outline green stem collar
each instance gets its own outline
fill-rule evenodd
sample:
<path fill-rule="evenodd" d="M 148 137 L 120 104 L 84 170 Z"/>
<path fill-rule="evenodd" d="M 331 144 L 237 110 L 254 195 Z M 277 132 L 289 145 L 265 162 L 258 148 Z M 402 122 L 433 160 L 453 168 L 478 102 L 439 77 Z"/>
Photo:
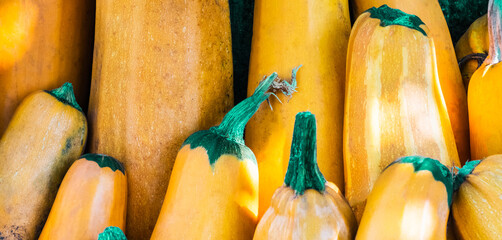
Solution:
<path fill-rule="evenodd" d="M 295 190 L 296 194 L 301 195 L 308 189 L 314 189 L 320 192 L 324 192 L 326 181 L 319 169 L 317 164 L 316 137 L 316 120 L 314 115 L 309 112 L 301 112 L 296 115 L 290 158 L 288 167 L 284 182 L 286 186 L 290 187 Z"/>
<path fill-rule="evenodd" d="M 81 156 L 81 158 L 83 158 L 89 161 L 93 161 L 97 163 L 101 169 L 102 168 L 108 167 L 114 171 L 118 170 L 121 171 L 125 176 L 125 170 L 123 164 L 114 158 L 103 154 L 99 154 L 89 153 Z"/>
<path fill-rule="evenodd" d="M 68 82 L 65 82 L 60 88 L 54 89 L 50 91 L 45 91 L 54 97 L 61 102 L 65 104 L 69 105 L 82 112 L 81 108 L 76 101 L 73 89 L 72 84 Z"/>
<path fill-rule="evenodd" d="M 418 16 L 406 13 L 398 9 L 391 8 L 385 4 L 377 8 L 373 7 L 365 11 L 370 13 L 370 18 L 380 19 L 380 26 L 384 27 L 392 25 L 398 25 L 410 28 L 416 30 L 420 32 L 425 36 L 427 36 L 426 32 L 419 26 L 424 25 L 423 21 L 418 17 Z"/>
<path fill-rule="evenodd" d="M 471 174 L 474 169 L 481 161 L 480 160 L 476 160 L 474 161 L 470 161 L 465 164 L 458 172 L 455 176 L 453 184 L 453 189 L 454 191 L 458 191 L 458 190 L 463 182 L 464 182 L 467 176 L 467 175 Z"/>

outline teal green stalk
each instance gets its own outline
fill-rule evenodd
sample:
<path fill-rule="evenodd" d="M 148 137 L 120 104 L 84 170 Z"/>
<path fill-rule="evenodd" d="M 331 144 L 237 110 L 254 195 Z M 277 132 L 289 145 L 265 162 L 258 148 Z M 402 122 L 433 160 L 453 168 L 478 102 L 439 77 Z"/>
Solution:
<path fill-rule="evenodd" d="M 465 180 L 467 176 L 467 175 L 471 174 L 474 169 L 481 161 L 479 160 L 474 160 L 476 161 L 472 161 L 466 162 L 466 163 L 458 172 L 455 176 L 453 185 L 453 189 L 455 192 L 459 189 L 461 185 Z"/>
<path fill-rule="evenodd" d="M 305 190 L 313 189 L 324 193 L 326 181 L 319 169 L 317 164 L 316 127 L 316 120 L 314 115 L 309 112 L 301 112 L 296 115 L 289 163 L 284 182 L 286 186 L 292 188 L 296 194 L 300 195 L 304 194 Z"/>
<path fill-rule="evenodd" d="M 293 69 L 292 85 L 284 81 L 274 85 L 278 73 L 273 73 L 262 81 L 255 90 L 252 96 L 248 97 L 233 108 L 225 115 L 220 125 L 211 128 L 207 130 L 196 132 L 186 139 L 182 146 L 189 144 L 191 149 L 201 147 L 206 148 L 209 160 L 212 166 L 220 156 L 226 154 L 235 155 L 239 160 L 248 159 L 256 161 L 255 157 L 250 149 L 245 146 L 243 137 L 244 133 L 244 129 L 247 123 L 256 112 L 263 101 L 267 100 L 274 91 L 281 91 L 286 94 L 292 93 L 296 85 L 296 72 L 298 68 Z"/>
<path fill-rule="evenodd" d="M 127 240 L 126 236 L 124 234 L 120 228 L 112 226 L 108 227 L 103 231 L 103 232 L 98 235 L 98 240 Z"/>
<path fill-rule="evenodd" d="M 81 156 L 81 158 L 83 158 L 89 161 L 93 161 L 97 163 L 101 169 L 102 168 L 108 167 L 113 171 L 119 170 L 120 171 L 125 175 L 125 170 L 123 164 L 114 158 L 103 154 L 99 154 L 89 153 Z"/>
<path fill-rule="evenodd" d="M 410 28 L 421 32 L 424 36 L 428 36 L 425 32 L 420 26 L 425 24 L 418 16 L 406 13 L 398 9 L 391 8 L 386 5 L 383 5 L 377 8 L 373 7 L 365 11 L 370 13 L 370 18 L 380 19 L 380 26 L 384 27 L 392 25 L 398 25 Z"/>
<path fill-rule="evenodd" d="M 68 82 L 65 82 L 60 88 L 54 89 L 50 91 L 45 91 L 54 97 L 61 102 L 65 104 L 69 105 L 82 112 L 81 108 L 76 101 L 73 89 L 72 84 Z"/>

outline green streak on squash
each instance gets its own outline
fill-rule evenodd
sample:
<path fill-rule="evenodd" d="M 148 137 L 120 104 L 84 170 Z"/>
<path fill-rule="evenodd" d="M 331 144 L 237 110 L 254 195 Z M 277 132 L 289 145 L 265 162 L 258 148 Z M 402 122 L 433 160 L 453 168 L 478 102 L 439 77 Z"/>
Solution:
<path fill-rule="evenodd" d="M 126 236 L 124 234 L 120 228 L 112 226 L 108 227 L 103 231 L 103 232 L 98 235 L 98 240 L 127 240 Z"/>
<path fill-rule="evenodd" d="M 424 36 L 428 36 L 425 32 L 419 25 L 424 25 L 423 21 L 416 15 L 408 14 L 398 9 L 391 8 L 385 4 L 377 8 L 373 7 L 365 11 L 370 13 L 370 18 L 380 19 L 380 26 L 384 27 L 392 25 L 398 25 L 410 28 L 421 32 Z"/>
<path fill-rule="evenodd" d="M 453 185 L 453 190 L 456 191 L 460 188 L 461 185 L 465 180 L 467 176 L 467 175 L 471 174 L 474 169 L 481 161 L 480 160 L 476 160 L 474 161 L 470 161 L 466 162 L 464 166 L 460 169 L 456 175 L 455 174 Z"/>
<path fill-rule="evenodd" d="M 437 160 L 420 156 L 409 156 L 403 157 L 398 159 L 390 164 L 385 168 L 387 168 L 394 164 L 399 163 L 412 163 L 415 172 L 422 171 L 427 171 L 431 172 L 435 180 L 443 183 L 447 191 L 449 206 L 452 202 L 453 186 L 453 177 L 451 171 L 445 166 Z"/>
<path fill-rule="evenodd" d="M 54 97 L 61 102 L 65 104 L 69 105 L 73 107 L 81 112 L 83 112 L 81 107 L 78 104 L 75 97 L 73 89 L 72 84 L 68 82 L 65 82 L 60 88 L 54 89 L 50 91 L 45 91 Z"/>
<path fill-rule="evenodd" d="M 284 180 L 285 185 L 293 189 L 297 195 L 303 195 L 306 189 L 313 189 L 322 192 L 325 190 L 325 185 L 326 181 L 319 169 L 317 162 L 316 139 L 316 120 L 314 115 L 309 112 L 299 112 L 296 116 L 289 163 L 287 172 Z"/>
<path fill-rule="evenodd" d="M 83 158 L 89 161 L 91 161 L 96 162 L 99 166 L 101 168 L 109 167 L 113 171 L 119 170 L 120 171 L 125 175 L 125 170 L 123 164 L 114 158 L 103 154 L 99 154 L 89 153 L 81 156 L 81 158 Z"/>
<path fill-rule="evenodd" d="M 275 93 L 269 91 L 280 90 L 286 95 L 290 95 L 296 86 L 296 73 L 299 68 L 294 68 L 292 76 L 292 84 L 289 84 L 285 81 L 281 82 L 278 86 L 274 86 L 274 82 L 277 78 L 277 73 L 274 73 L 264 79 L 258 86 L 252 96 L 248 97 L 233 108 L 225 115 L 220 125 L 213 127 L 208 130 L 199 131 L 193 134 L 186 139 L 182 146 L 189 145 L 192 150 L 198 147 L 204 148 L 207 152 L 211 167 L 223 155 L 234 155 L 238 160 L 250 159 L 256 163 L 256 159 L 253 153 L 244 143 L 243 134 L 244 136 L 244 129 L 247 123 L 254 114 L 258 110 L 261 103 Z"/>

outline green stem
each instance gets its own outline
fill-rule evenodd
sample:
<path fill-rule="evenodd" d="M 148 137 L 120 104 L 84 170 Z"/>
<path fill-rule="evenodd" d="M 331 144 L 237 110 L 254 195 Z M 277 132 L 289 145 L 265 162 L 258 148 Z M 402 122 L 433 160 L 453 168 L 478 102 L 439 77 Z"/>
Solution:
<path fill-rule="evenodd" d="M 326 181 L 319 169 L 317 164 L 316 137 L 316 120 L 314 115 L 309 112 L 301 112 L 296 115 L 293 137 L 288 168 L 284 181 L 285 185 L 290 187 L 295 190 L 296 194 L 301 195 L 308 189 L 313 189 L 322 192 L 325 190 L 325 185 Z"/>
<path fill-rule="evenodd" d="M 425 36 L 427 36 L 426 32 L 419 26 L 424 24 L 423 22 L 418 16 L 406 13 L 398 9 L 390 8 L 385 4 L 377 8 L 373 7 L 365 11 L 370 13 L 370 18 L 380 19 L 380 26 L 384 27 L 392 25 L 398 25 L 410 28 L 416 30 L 420 32 Z"/>
<path fill-rule="evenodd" d="M 73 89 L 72 84 L 68 82 L 65 82 L 60 88 L 54 89 L 50 91 L 45 91 L 55 97 L 58 100 L 64 103 L 73 107 L 82 112 L 81 108 L 76 101 Z"/>
<path fill-rule="evenodd" d="M 471 174 L 474 169 L 480 162 L 480 160 L 476 160 L 474 161 L 470 161 L 465 164 L 458 172 L 454 177 L 453 188 L 454 191 L 458 191 L 458 190 L 463 182 L 464 182 L 467 176 L 467 175 Z"/>
<path fill-rule="evenodd" d="M 279 90 L 286 94 L 293 92 L 296 85 L 296 80 L 295 78 L 298 68 L 294 68 L 292 74 L 292 84 L 287 83 L 285 81 L 276 86 L 272 86 L 277 77 L 277 73 L 274 73 L 264 79 L 258 86 L 252 96 L 248 97 L 233 108 L 226 114 L 219 126 L 211 128 L 211 131 L 226 138 L 241 144 L 244 144 L 243 136 L 245 127 L 250 118 L 255 114 L 262 102 L 268 99 L 270 95 L 277 90 Z M 276 87 L 279 89 L 272 89 L 272 87 Z"/>
<path fill-rule="evenodd" d="M 114 171 L 118 170 L 121 171 L 125 176 L 125 170 L 123 164 L 114 158 L 103 154 L 99 154 L 89 153 L 81 156 L 81 158 L 83 158 L 89 161 L 93 161 L 97 163 L 101 169 L 102 168 L 108 167 Z"/>
<path fill-rule="evenodd" d="M 502 5 L 502 0 L 490 0 L 488 6 L 488 24 L 489 44 L 490 42 L 489 50 L 489 54 L 487 59 L 487 63 L 494 64 L 498 63 L 502 61 L 502 52 L 501 48 L 502 44 L 502 25 L 501 27 L 502 17 L 501 11 Z"/>

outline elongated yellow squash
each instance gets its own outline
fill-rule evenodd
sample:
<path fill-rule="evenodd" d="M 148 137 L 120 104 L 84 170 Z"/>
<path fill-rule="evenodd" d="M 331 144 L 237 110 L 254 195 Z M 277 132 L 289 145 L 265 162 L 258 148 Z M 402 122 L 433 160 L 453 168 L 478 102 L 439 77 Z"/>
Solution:
<path fill-rule="evenodd" d="M 350 24 L 348 0 L 314 0 L 300 1 L 278 0 L 274 1 L 264 0 L 255 0 L 253 35 L 249 71 L 248 94 L 250 96 L 262 77 L 272 71 L 277 71 L 280 77 L 288 76 L 291 68 L 302 65 L 298 73 L 298 92 L 292 100 L 280 96 L 282 104 L 271 99 L 272 112 L 268 106 L 263 106 L 251 120 L 246 129 L 246 142 L 256 155 L 260 173 L 260 200 L 259 215 L 262 216 L 269 206 L 274 191 L 282 185 L 287 168 L 294 125 L 292 120 L 299 111 L 310 111 L 318 117 L 318 144 L 319 166 L 327 180 L 333 182 L 343 191 L 342 131 L 343 125 L 343 104 L 345 73 L 345 64 L 347 45 L 350 32 Z"/>
<path fill-rule="evenodd" d="M 0 136 L 4 132 L 17 107 L 25 97 L 38 90 L 51 89 L 57 88 L 67 81 L 74 85 L 75 97 L 85 111 L 87 107 L 91 73 L 95 1 L 79 0 L 0 0 Z"/>
<path fill-rule="evenodd" d="M 180 0 L 166 1 L 132 0 L 119 1 L 109 0 L 98 0 L 96 14 L 96 34 L 91 93 L 88 113 L 90 125 L 90 152 L 97 152 L 109 155 L 121 160 L 127 170 L 128 184 L 127 237 L 132 240 L 144 239 L 150 236 L 154 228 L 165 195 L 176 154 L 185 139 L 193 132 L 214 126 L 233 105 L 232 62 L 229 10 L 227 0 Z"/>
<path fill-rule="evenodd" d="M 382 170 L 395 159 L 404 156 L 417 154 L 436 158 L 448 166 L 460 166 L 452 130 L 439 86 L 433 43 L 427 28 L 418 17 L 384 5 L 378 8 L 373 8 L 359 17 L 353 27 L 348 49 L 344 128 L 344 137 L 345 195 L 355 212 L 356 216 L 359 220 L 363 212 L 366 199 Z"/>
<path fill-rule="evenodd" d="M 65 174 L 72 163 L 82 153 L 87 135 L 87 121 L 73 94 L 72 85 L 67 83 L 60 88 L 50 91 L 38 91 L 26 97 L 16 111 L 7 129 L 0 141 L 0 239 L 35 239 L 40 232 L 48 215 L 60 184 Z"/>

